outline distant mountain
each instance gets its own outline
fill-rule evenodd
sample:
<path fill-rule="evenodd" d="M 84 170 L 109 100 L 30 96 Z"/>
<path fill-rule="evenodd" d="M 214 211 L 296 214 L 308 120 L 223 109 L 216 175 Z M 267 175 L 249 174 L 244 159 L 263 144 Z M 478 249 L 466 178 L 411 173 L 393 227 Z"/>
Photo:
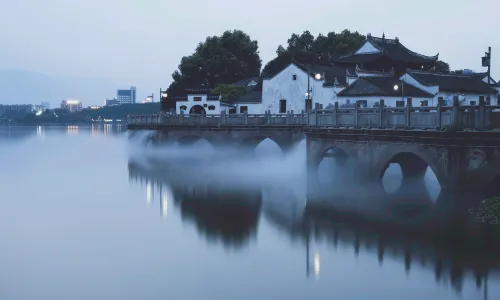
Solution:
<path fill-rule="evenodd" d="M 62 100 L 70 98 L 81 100 L 84 106 L 95 104 L 103 104 L 105 99 L 115 97 L 117 88 L 128 88 L 128 85 L 120 85 L 106 78 L 102 78 L 75 76 L 67 76 L 59 75 L 55 76 L 24 70 L 0 70 L 0 104 L 39 104 L 42 102 L 49 102 L 52 108 L 59 106 Z"/>

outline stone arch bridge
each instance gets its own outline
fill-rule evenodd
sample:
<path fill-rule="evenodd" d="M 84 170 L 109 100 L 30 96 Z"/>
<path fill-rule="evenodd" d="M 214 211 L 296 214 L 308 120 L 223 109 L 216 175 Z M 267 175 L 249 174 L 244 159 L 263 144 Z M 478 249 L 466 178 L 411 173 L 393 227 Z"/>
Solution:
<path fill-rule="evenodd" d="M 353 176 L 348 179 L 360 184 L 373 183 L 380 183 L 385 171 L 390 163 L 398 163 L 402 169 L 404 180 L 422 180 L 428 167 L 434 172 L 442 190 L 462 195 L 481 192 L 492 187 L 500 187 L 500 134 L 495 131 L 468 131 L 404 130 L 321 128 L 289 125 L 285 126 L 170 126 L 166 128 L 141 128 L 156 130 L 151 138 L 154 143 L 170 143 L 177 142 L 188 145 L 199 139 L 205 139 L 215 147 L 234 147 L 253 148 L 266 138 L 273 140 L 285 153 L 305 137 L 307 141 L 308 184 L 317 182 L 317 169 L 324 156 L 342 157 L 344 161 L 349 161 Z"/>
<path fill-rule="evenodd" d="M 336 158 L 342 163 L 350 161 L 349 167 L 352 175 L 348 179 L 360 184 L 380 182 L 390 163 L 400 164 L 403 175 L 403 186 L 407 180 L 413 182 L 422 180 L 428 167 L 434 172 L 442 190 L 451 192 L 455 195 L 469 195 L 481 193 L 499 193 L 500 179 L 500 134 L 490 132 L 465 132 L 372 130 L 322 129 L 322 130 L 307 130 L 307 161 L 310 185 L 317 181 L 317 169 L 322 159 L 328 156 Z"/>

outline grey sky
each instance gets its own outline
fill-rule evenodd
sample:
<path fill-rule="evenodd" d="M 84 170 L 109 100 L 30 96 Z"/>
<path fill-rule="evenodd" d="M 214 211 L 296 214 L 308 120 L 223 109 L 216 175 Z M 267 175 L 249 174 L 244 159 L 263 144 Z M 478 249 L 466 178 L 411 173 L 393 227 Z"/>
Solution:
<path fill-rule="evenodd" d="M 492 75 L 500 80 L 500 19 L 498 15 L 500 4 L 493 0 L 428 0 L 412 1 L 390 0 L 355 0 L 343 1 L 321 0 L 309 1 L 287 0 L 256 0 L 252 1 L 192 0 L 188 1 L 156 0 L 19 0 L 11 1 L 3 0 L 0 5 L 0 69 L 10 68 L 31 70 L 51 74 L 64 74 L 107 77 L 125 86 L 134 84 L 140 87 L 142 93 L 157 92 L 160 87 L 168 87 L 172 72 L 177 66 L 182 56 L 192 53 L 196 45 L 208 35 L 220 35 L 225 29 L 242 29 L 259 42 L 261 56 L 264 64 L 275 56 L 275 50 L 279 44 L 285 44 L 291 33 L 299 33 L 308 29 L 314 34 L 341 30 L 345 28 L 379 36 L 384 32 L 389 39 L 397 35 L 403 44 L 411 49 L 426 55 L 433 55 L 439 52 L 441 59 L 449 63 L 452 69 L 470 68 L 481 72 L 480 58 L 490 45 L 493 49 Z"/>

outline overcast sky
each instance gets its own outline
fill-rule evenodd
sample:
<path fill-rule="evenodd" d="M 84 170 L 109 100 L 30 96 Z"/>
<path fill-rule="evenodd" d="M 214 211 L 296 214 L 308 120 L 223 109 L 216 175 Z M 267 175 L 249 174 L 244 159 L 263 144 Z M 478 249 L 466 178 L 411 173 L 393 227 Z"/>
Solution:
<path fill-rule="evenodd" d="M 219 35 L 226 29 L 241 29 L 259 42 L 261 58 L 264 64 L 275 56 L 275 51 L 279 44 L 285 44 L 291 33 L 309 30 L 314 34 L 348 29 L 379 36 L 384 32 L 388 38 L 399 37 L 401 42 L 412 50 L 427 55 L 433 55 L 439 52 L 441 59 L 449 63 L 452 69 L 470 68 L 482 72 L 480 59 L 489 46 L 493 47 L 492 75 L 500 80 L 500 4 L 494 0 L 422 0 L 412 1 L 390 0 L 351 0 L 345 1 L 323 0 L 308 1 L 288 0 L 256 0 L 250 1 L 194 0 L 184 1 L 160 0 L 1 0 L 0 5 L 0 69 L 10 68 L 31 70 L 49 74 L 65 74 L 106 77 L 124 85 L 136 85 L 142 89 L 140 95 L 149 91 L 157 93 L 160 87 L 167 88 L 171 80 L 171 74 L 177 67 L 182 56 L 192 53 L 196 45 L 208 35 Z"/>

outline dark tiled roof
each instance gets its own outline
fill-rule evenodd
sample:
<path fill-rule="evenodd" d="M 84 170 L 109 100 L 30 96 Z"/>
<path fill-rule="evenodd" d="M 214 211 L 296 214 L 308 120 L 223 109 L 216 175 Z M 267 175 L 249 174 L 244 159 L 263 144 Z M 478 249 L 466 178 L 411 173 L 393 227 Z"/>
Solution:
<path fill-rule="evenodd" d="M 253 81 L 255 81 L 257 83 L 259 82 L 259 78 L 256 76 L 257 77 L 252 77 L 240 80 L 234 83 L 233 84 L 233 85 L 238 86 L 246 87 Z"/>
<path fill-rule="evenodd" d="M 351 97 L 366 96 L 383 96 L 402 97 L 402 89 L 394 90 L 396 84 L 400 85 L 402 83 L 399 79 L 391 77 L 377 77 L 360 77 L 348 87 L 340 92 L 338 96 L 342 97 L 353 96 Z M 404 84 L 404 97 L 427 98 L 432 98 L 433 95 L 409 84 Z"/>
<path fill-rule="evenodd" d="M 190 89 L 185 89 L 186 93 L 189 94 L 203 94 L 205 95 L 210 93 L 211 89 L 209 88 L 188 88 Z"/>
<path fill-rule="evenodd" d="M 333 60 L 342 63 L 362 63 L 374 61 L 382 57 L 387 57 L 393 60 L 397 61 L 415 63 L 431 63 L 438 60 L 438 54 L 434 56 L 427 56 L 414 52 L 410 50 L 400 43 L 398 38 L 394 39 L 390 39 L 368 36 L 366 40 L 381 52 L 377 53 L 355 54 L 356 51 L 348 55 L 342 56 Z"/>
<path fill-rule="evenodd" d="M 343 67 L 338 67 L 333 65 L 329 63 L 321 64 L 299 64 L 294 62 L 295 65 L 304 71 L 307 72 L 314 78 L 315 74 L 319 73 L 325 76 L 324 81 L 325 79 L 324 86 L 334 86 L 335 84 L 339 84 L 344 86 L 348 84 L 346 84 L 347 69 Z"/>
<path fill-rule="evenodd" d="M 229 99 L 228 103 L 261 103 L 262 101 L 262 91 L 257 90 L 253 90 L 253 91 L 248 92 L 241 96 L 237 98 L 233 99 Z"/>
<path fill-rule="evenodd" d="M 408 71 L 408 74 L 424 85 L 431 86 L 439 86 L 439 91 L 444 91 L 461 93 L 484 94 L 494 94 L 498 92 L 486 83 L 480 78 L 471 74 L 467 75 L 460 74 L 462 75 L 447 73 L 433 73 L 421 71 Z"/>

